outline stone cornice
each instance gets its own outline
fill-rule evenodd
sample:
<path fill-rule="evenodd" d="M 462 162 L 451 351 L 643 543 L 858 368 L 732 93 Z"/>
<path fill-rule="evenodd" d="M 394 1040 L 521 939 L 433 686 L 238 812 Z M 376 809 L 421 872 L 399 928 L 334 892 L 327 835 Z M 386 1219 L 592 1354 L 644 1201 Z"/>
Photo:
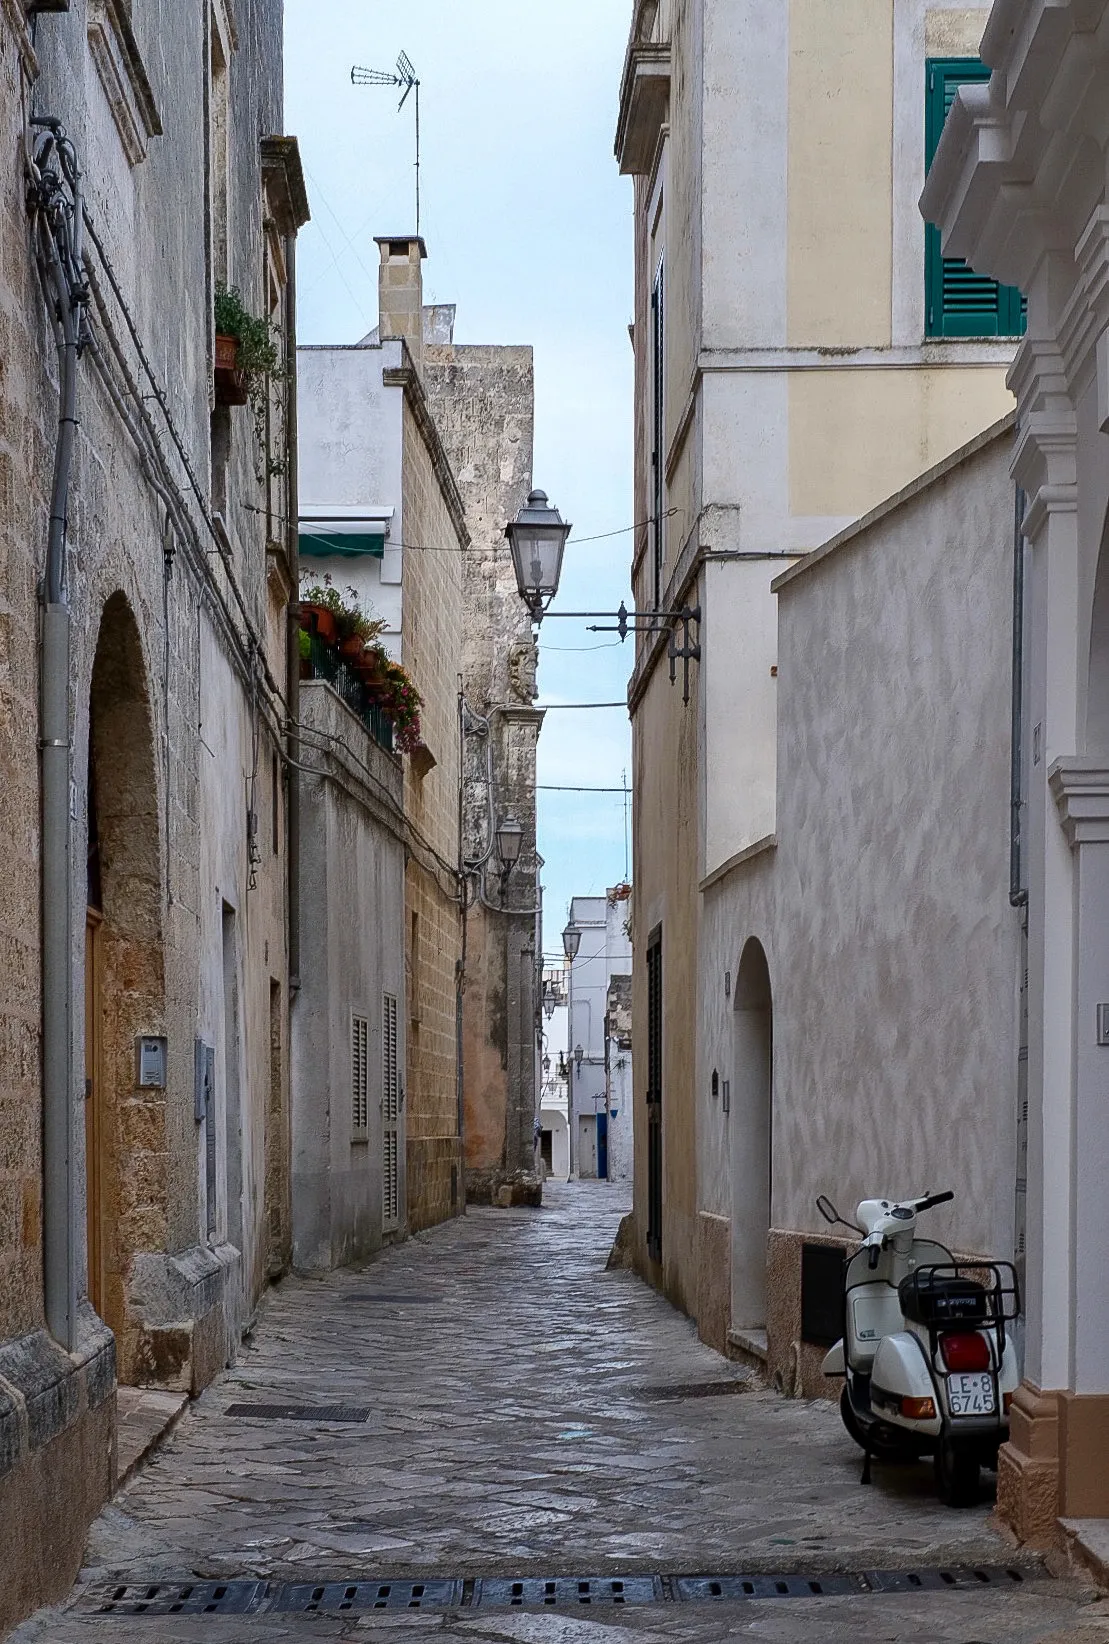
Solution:
<path fill-rule="evenodd" d="M 1090 843 L 1109 843 L 1109 765 L 1104 757 L 1075 757 L 1056 759 L 1049 772 L 1049 783 L 1058 808 L 1063 829 L 1072 848 Z"/>
<path fill-rule="evenodd" d="M 460 492 L 428 402 L 425 391 L 406 344 L 401 339 L 403 364 L 397 367 L 387 367 L 382 371 L 383 386 L 401 388 L 428 454 L 460 546 L 464 550 L 470 547 L 471 541 Z"/>
<path fill-rule="evenodd" d="M 263 138 L 261 144 L 263 180 L 269 204 L 280 232 L 288 237 L 293 235 L 311 219 L 298 142 L 295 137 L 282 135 Z"/>
<path fill-rule="evenodd" d="M 646 175 L 651 171 L 661 129 L 668 121 L 671 71 L 671 51 L 669 42 L 649 42 L 633 38 L 628 48 L 622 79 L 617 129 L 614 148 L 621 173 L 627 175 Z"/>

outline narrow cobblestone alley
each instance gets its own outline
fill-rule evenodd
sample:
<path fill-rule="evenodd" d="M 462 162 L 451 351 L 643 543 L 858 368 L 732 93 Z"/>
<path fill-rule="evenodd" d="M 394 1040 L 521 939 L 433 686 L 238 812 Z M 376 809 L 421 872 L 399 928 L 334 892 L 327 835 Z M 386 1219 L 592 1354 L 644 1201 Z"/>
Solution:
<path fill-rule="evenodd" d="M 21 1644 L 271 1644 L 302 1639 L 515 1640 L 525 1644 L 604 1644 L 755 1639 L 885 1640 L 979 1644 L 1040 1640 L 1109 1641 L 1109 1606 L 1025 1563 L 1021 1580 L 967 1590 L 683 1602 L 671 1579 L 639 1592 L 630 1577 L 720 1576 L 1012 1564 L 1011 1553 L 987 1526 L 987 1507 L 956 1515 L 937 1504 L 928 1467 L 875 1470 L 875 1487 L 860 1488 L 858 1459 L 832 1405 L 786 1401 L 699 1343 L 692 1325 L 631 1274 L 604 1270 L 624 1200 L 617 1190 L 594 1184 L 549 1187 L 543 1211 L 482 1211 L 388 1251 L 366 1269 L 283 1283 L 271 1295 L 237 1367 L 195 1401 L 163 1446 L 93 1525 L 83 1577 L 65 1609 L 40 1614 L 14 1635 Z M 262 1614 L 103 1614 L 105 1590 L 191 1578 L 234 1583 Z M 562 1577 L 627 1579 L 625 1604 L 558 1602 L 552 1613 L 495 1597 L 490 1582 Z M 337 1589 L 313 1600 L 311 1583 L 456 1580 L 455 1598 L 441 1610 L 362 1609 L 375 1599 Z M 319 1605 L 301 1614 L 275 1608 L 277 1600 Z"/>

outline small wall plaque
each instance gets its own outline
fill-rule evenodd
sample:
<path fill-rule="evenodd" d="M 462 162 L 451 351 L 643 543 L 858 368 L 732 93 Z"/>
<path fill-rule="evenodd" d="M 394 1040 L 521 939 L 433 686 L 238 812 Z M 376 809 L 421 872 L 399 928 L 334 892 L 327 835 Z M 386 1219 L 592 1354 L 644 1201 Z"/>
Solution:
<path fill-rule="evenodd" d="M 1102 1046 L 1109 1046 L 1109 1003 L 1099 1003 L 1097 1007 L 1097 1045 Z"/>
<path fill-rule="evenodd" d="M 140 1088 L 164 1089 L 166 1085 L 167 1051 L 167 1039 L 162 1036 L 140 1036 L 137 1041 L 137 1083 Z"/>
<path fill-rule="evenodd" d="M 730 1113 L 730 1081 L 725 1079 L 722 1083 L 722 1111 L 726 1114 Z"/>

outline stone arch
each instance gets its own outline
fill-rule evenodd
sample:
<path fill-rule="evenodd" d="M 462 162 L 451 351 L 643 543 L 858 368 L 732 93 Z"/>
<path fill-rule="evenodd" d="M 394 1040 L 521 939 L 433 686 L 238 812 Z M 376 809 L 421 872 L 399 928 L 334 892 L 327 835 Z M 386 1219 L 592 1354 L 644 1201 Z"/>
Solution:
<path fill-rule="evenodd" d="M 766 1323 L 766 1253 L 771 1214 L 773 1008 L 769 967 L 763 946 L 754 936 L 745 943 L 738 966 L 734 1000 L 734 1078 L 730 1101 L 730 1132 L 732 1179 L 732 1327 L 739 1330 L 764 1330 Z"/>
<path fill-rule="evenodd" d="M 121 1380 L 142 1380 L 142 1366 L 136 1363 L 137 1330 L 129 1328 L 127 1313 L 128 1280 L 137 1253 L 165 1249 L 167 1230 L 168 1160 L 165 1089 L 139 1088 L 137 1038 L 165 1033 L 162 847 L 154 722 L 138 626 L 126 596 L 117 592 L 106 602 L 102 614 L 89 691 L 87 937 L 86 1052 L 89 1099 L 86 1103 L 87 1206 L 89 1241 L 88 1289 L 95 1306 L 116 1334 Z"/>

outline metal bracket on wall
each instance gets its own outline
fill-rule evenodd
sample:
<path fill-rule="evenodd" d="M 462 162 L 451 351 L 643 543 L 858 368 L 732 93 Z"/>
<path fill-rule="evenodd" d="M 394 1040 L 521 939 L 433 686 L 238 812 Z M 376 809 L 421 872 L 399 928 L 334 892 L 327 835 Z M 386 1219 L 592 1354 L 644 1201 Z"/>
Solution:
<path fill-rule="evenodd" d="M 701 606 L 684 606 L 670 610 L 660 609 L 643 612 L 630 612 L 622 601 L 615 615 L 615 624 L 591 624 L 587 632 L 616 632 L 622 641 L 631 633 L 661 633 L 669 630 L 668 651 L 671 684 L 675 682 L 677 661 L 683 663 L 683 703 L 690 701 L 689 678 L 689 663 L 701 659 L 700 630 Z M 546 612 L 547 617 L 580 619 L 611 614 L 592 612 Z M 677 624 L 682 628 L 681 645 L 677 639 Z M 694 623 L 696 627 L 695 637 L 691 632 Z"/>

